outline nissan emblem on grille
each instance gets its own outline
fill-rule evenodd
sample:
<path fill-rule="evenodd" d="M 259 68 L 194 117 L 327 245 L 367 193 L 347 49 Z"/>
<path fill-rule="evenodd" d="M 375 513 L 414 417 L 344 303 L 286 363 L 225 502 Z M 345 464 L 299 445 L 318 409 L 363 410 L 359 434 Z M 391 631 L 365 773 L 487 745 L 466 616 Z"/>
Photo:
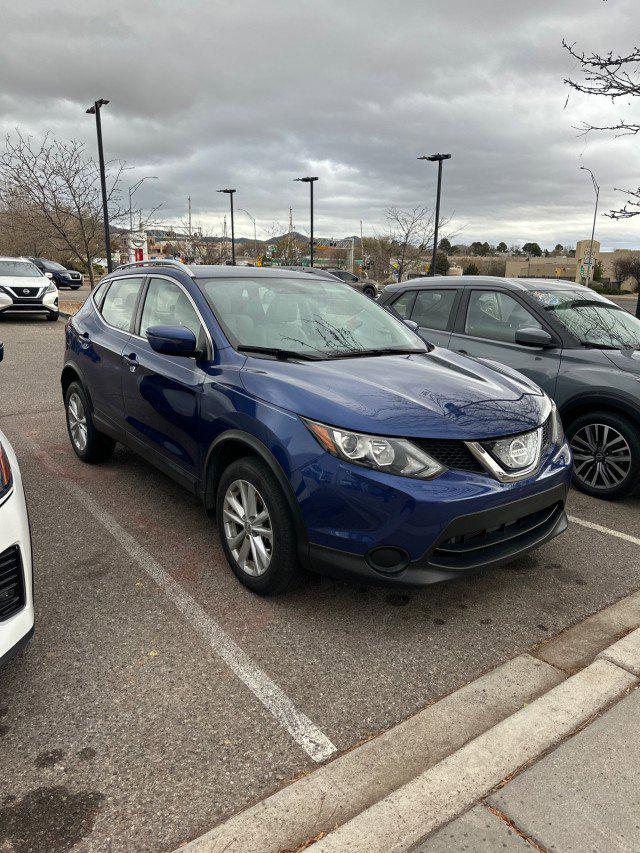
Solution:
<path fill-rule="evenodd" d="M 23 294 L 25 295 L 29 295 L 29 289 L 25 288 L 23 290 Z"/>
<path fill-rule="evenodd" d="M 516 438 L 511 443 L 509 452 L 515 466 L 520 467 L 526 462 L 528 454 L 526 446 L 520 438 Z"/>

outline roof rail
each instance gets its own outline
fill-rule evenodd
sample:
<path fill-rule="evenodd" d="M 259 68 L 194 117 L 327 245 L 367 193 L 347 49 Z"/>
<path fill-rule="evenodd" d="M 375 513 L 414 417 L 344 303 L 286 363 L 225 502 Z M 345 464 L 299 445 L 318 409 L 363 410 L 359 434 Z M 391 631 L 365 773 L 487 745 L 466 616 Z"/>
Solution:
<path fill-rule="evenodd" d="M 173 267 L 181 270 L 193 277 L 193 272 L 189 266 L 178 260 L 174 259 L 148 259 L 150 260 L 130 262 L 118 265 L 114 271 L 132 268 L 136 268 L 154 266 Z"/>

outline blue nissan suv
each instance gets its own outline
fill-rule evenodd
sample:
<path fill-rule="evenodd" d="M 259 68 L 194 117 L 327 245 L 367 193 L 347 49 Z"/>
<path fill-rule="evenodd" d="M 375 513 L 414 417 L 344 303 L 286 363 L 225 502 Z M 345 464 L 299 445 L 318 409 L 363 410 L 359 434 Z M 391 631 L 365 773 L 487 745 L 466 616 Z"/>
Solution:
<path fill-rule="evenodd" d="M 560 534 L 566 527 L 565 500 L 571 474 L 571 457 L 554 404 L 534 383 L 509 368 L 497 370 L 422 341 L 411 327 L 345 283 L 278 269 L 200 266 L 165 262 L 127 265 L 106 276 L 66 327 L 66 348 L 62 382 L 69 436 L 76 454 L 87 463 L 107 460 L 119 440 L 197 494 L 216 520 L 225 555 L 238 578 L 253 591 L 267 595 L 286 589 L 302 568 L 333 575 L 423 585 L 504 563 Z"/>

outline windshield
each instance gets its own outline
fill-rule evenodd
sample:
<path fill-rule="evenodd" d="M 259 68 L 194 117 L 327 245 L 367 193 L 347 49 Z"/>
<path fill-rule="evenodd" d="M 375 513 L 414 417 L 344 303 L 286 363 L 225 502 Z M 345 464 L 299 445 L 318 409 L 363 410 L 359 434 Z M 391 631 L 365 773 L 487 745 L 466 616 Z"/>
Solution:
<path fill-rule="evenodd" d="M 53 271 L 66 271 L 66 268 L 62 265 L 56 262 L 50 261 L 42 261 L 43 266 L 48 270 Z"/>
<path fill-rule="evenodd" d="M 33 277 L 43 275 L 40 271 L 33 263 L 25 261 L 0 260 L 0 276 L 21 277 Z"/>
<path fill-rule="evenodd" d="M 316 357 L 336 357 L 384 351 L 425 352 L 426 346 L 412 331 L 373 301 L 340 281 L 301 278 L 248 278 L 199 279 L 198 283 L 231 343 L 238 349 L 258 348 L 297 352 Z"/>
<path fill-rule="evenodd" d="M 534 291 L 530 294 L 548 311 L 553 313 L 557 320 L 572 334 L 587 346 L 621 349 L 640 347 L 640 320 L 607 300 L 595 292 L 591 293 L 576 289 L 563 291 Z"/>

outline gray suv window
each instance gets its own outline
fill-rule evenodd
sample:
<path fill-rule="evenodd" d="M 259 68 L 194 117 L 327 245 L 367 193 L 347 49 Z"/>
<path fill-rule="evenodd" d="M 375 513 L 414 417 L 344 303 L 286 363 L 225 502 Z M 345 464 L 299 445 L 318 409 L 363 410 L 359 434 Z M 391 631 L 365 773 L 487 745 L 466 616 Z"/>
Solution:
<path fill-rule="evenodd" d="M 421 327 L 444 331 L 448 328 L 451 312 L 455 301 L 456 291 L 452 289 L 448 290 L 435 290 L 430 289 L 418 291 L 415 304 L 410 318 Z"/>
<path fill-rule="evenodd" d="M 517 300 L 505 293 L 497 291 L 487 291 L 473 290 L 470 295 L 465 327 L 466 334 L 477 337 L 511 343 L 515 342 L 515 332 L 523 328 L 542 328 L 542 324 Z"/>

